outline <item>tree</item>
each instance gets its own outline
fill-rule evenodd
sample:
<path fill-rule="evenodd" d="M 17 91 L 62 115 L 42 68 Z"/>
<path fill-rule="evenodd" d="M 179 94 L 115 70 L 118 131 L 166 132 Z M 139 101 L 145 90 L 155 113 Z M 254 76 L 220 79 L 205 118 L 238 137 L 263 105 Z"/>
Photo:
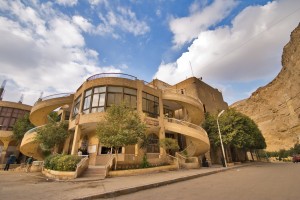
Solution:
<path fill-rule="evenodd" d="M 223 143 L 226 145 L 231 145 L 236 148 L 243 149 L 250 149 L 248 150 L 257 149 L 262 149 L 266 148 L 265 140 L 261 132 L 253 120 L 252 120 L 244 114 L 240 113 L 233 109 L 228 109 L 224 114 L 219 117 L 220 131 L 221 129 Z M 206 114 L 206 119 L 202 127 L 207 131 L 212 145 L 219 146 L 220 142 L 219 138 L 217 125 L 216 116 L 208 114 Z"/>
<path fill-rule="evenodd" d="M 18 119 L 17 120 L 14 125 L 13 128 L 13 136 L 15 140 L 19 143 L 21 142 L 23 138 L 25 133 L 29 130 L 35 127 L 34 126 L 30 121 L 29 118 L 29 114 L 25 114 L 24 116 Z"/>
<path fill-rule="evenodd" d="M 101 144 L 115 149 L 116 162 L 115 163 L 115 170 L 117 166 L 118 149 L 129 145 L 133 145 L 141 142 L 145 134 L 146 126 L 141 120 L 137 112 L 131 109 L 126 107 L 127 106 L 123 103 L 119 105 L 112 105 L 107 111 L 105 116 L 103 120 L 99 122 L 97 127 L 96 132 L 101 143 Z"/>
<path fill-rule="evenodd" d="M 36 141 L 40 143 L 41 144 L 41 148 L 45 151 L 54 151 L 54 147 L 58 147 L 63 144 L 65 140 L 69 135 L 70 134 L 68 130 L 68 123 L 64 121 L 61 122 L 57 122 L 49 120 L 50 122 L 43 126 L 38 129 L 37 130 Z"/>
<path fill-rule="evenodd" d="M 172 150 L 175 150 L 173 151 L 179 150 L 179 146 L 177 140 L 176 140 L 172 138 L 163 138 L 165 139 L 161 139 L 159 142 L 160 146 L 161 147 L 166 150 L 169 155 Z"/>

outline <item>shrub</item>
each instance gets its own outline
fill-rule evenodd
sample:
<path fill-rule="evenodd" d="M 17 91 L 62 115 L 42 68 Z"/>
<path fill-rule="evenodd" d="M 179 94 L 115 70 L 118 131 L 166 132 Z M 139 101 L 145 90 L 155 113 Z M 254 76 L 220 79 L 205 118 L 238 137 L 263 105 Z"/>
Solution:
<path fill-rule="evenodd" d="M 146 168 L 150 167 L 150 163 L 148 162 L 147 155 L 144 155 L 142 160 L 141 167 L 142 168 Z"/>
<path fill-rule="evenodd" d="M 75 171 L 76 169 L 77 164 L 80 162 L 81 158 L 81 157 L 76 156 L 72 155 L 64 155 L 59 154 L 55 155 L 51 155 L 46 158 L 44 163 L 44 167 L 47 169 L 59 171 Z"/>

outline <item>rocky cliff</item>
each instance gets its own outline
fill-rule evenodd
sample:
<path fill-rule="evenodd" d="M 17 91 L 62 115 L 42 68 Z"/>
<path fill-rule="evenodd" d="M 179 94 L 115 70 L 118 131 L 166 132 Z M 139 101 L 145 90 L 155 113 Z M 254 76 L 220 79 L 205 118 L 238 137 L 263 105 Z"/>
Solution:
<path fill-rule="evenodd" d="M 291 38 L 288 44 L 283 48 L 282 63 L 283 68 L 274 80 L 265 86 L 258 89 L 247 99 L 235 103 L 230 106 L 252 118 L 258 125 L 266 140 L 268 151 L 273 151 L 281 149 L 290 149 L 300 138 L 300 23 L 297 28 L 291 33 Z"/>

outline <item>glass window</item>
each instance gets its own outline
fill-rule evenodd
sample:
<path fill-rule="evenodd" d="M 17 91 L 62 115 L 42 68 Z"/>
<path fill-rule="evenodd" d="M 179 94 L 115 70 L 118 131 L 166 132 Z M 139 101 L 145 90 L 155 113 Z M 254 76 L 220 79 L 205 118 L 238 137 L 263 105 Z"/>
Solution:
<path fill-rule="evenodd" d="M 142 109 L 143 107 L 143 112 L 147 113 L 147 115 L 151 117 L 156 118 L 159 116 L 159 102 L 158 100 L 159 98 L 153 95 L 143 92 L 143 102 Z"/>
<path fill-rule="evenodd" d="M 123 88 L 121 87 L 109 86 L 108 88 L 108 92 L 122 93 L 123 92 Z"/>
<path fill-rule="evenodd" d="M 106 91 L 106 87 L 105 86 L 103 87 L 98 87 L 94 88 L 94 93 L 105 93 Z"/>
<path fill-rule="evenodd" d="M 127 94 L 136 95 L 137 93 L 138 92 L 134 89 L 128 88 L 124 88 L 124 93 Z"/>
<path fill-rule="evenodd" d="M 80 102 L 81 96 L 77 97 L 77 98 L 74 102 L 73 107 L 73 111 L 72 116 L 74 119 L 79 112 Z"/>

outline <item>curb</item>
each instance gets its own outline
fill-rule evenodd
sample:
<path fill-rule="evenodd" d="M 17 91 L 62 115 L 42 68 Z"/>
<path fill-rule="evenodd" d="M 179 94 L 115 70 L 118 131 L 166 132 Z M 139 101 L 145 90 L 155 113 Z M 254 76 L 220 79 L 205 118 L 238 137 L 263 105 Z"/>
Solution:
<path fill-rule="evenodd" d="M 227 168 L 222 168 L 209 172 L 191 175 L 173 179 L 154 183 L 152 183 L 145 185 L 136 186 L 128 188 L 124 188 L 106 192 L 98 194 L 90 195 L 77 198 L 73 199 L 76 200 L 87 200 L 99 198 L 111 198 L 136 192 L 149 189 L 167 185 L 179 182 L 193 179 L 218 173 L 234 169 L 249 166 L 252 164 L 245 164 L 243 165 L 234 166 Z"/>

